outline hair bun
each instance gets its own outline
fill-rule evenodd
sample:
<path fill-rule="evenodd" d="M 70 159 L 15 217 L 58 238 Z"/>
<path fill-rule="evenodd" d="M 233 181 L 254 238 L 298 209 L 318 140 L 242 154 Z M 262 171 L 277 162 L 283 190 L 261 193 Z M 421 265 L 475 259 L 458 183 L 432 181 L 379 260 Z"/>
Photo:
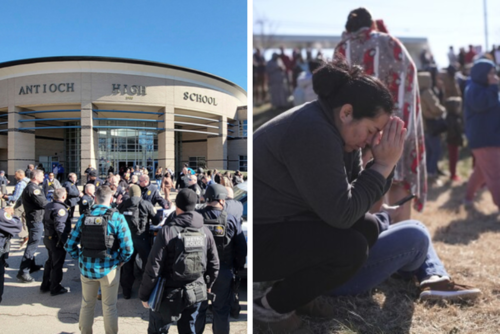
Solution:
<path fill-rule="evenodd" d="M 313 74 L 312 83 L 313 81 L 313 91 L 321 98 L 326 99 L 330 96 L 336 95 L 342 88 L 344 86 L 351 81 L 352 78 L 350 66 L 341 58 L 337 58 L 331 63 L 323 63 Z"/>

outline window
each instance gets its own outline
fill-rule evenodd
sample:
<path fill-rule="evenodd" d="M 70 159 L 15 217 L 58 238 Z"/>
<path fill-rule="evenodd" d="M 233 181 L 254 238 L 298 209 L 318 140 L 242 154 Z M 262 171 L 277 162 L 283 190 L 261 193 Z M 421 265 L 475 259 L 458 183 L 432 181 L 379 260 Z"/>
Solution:
<path fill-rule="evenodd" d="M 240 137 L 246 138 L 247 136 L 247 120 L 241 120 L 243 121 L 239 121 L 239 131 Z"/>
<path fill-rule="evenodd" d="M 206 168 L 206 162 L 205 157 L 189 157 L 189 167 L 193 169 L 197 169 L 198 167 L 205 168 Z"/>
<path fill-rule="evenodd" d="M 239 170 L 242 171 L 247 171 L 247 156 L 239 156 Z"/>

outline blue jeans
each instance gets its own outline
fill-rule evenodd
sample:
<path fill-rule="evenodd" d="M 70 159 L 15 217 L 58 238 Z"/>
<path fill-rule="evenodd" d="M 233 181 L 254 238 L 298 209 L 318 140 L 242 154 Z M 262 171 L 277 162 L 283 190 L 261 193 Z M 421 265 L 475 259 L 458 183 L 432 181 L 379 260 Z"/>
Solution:
<path fill-rule="evenodd" d="M 36 264 L 34 259 L 35 257 L 35 253 L 42 238 L 44 228 L 42 222 L 33 222 L 35 223 L 28 222 L 27 225 L 29 233 L 29 237 L 27 245 L 21 262 L 20 267 L 18 274 L 23 275 L 29 275 L 30 271 Z"/>
<path fill-rule="evenodd" d="M 448 275 L 432 244 L 431 238 L 427 229 L 421 222 L 414 220 L 409 220 L 390 226 L 388 230 L 384 231 L 380 234 L 379 239 L 370 251 L 368 259 L 361 269 L 348 282 L 332 291 L 330 295 L 357 295 L 368 291 L 377 286 L 388 278 L 394 273 L 398 273 L 406 277 L 415 275 L 419 282 L 432 275 L 448 276 Z"/>
<path fill-rule="evenodd" d="M 168 333 L 170 327 L 172 322 L 171 319 L 171 315 L 168 309 L 169 308 L 161 307 L 159 312 L 153 312 L 151 309 L 149 312 L 149 319 L 148 334 Z M 178 333 L 187 334 L 196 334 L 195 325 L 200 309 L 201 303 L 197 303 L 189 307 L 185 308 L 181 314 L 181 318 L 177 321 L 177 325 Z"/>
<path fill-rule="evenodd" d="M 429 134 L 425 134 L 426 156 L 426 162 L 427 170 L 428 174 L 433 175 L 437 175 L 438 163 L 441 157 L 442 152 L 441 143 L 441 136 L 433 136 Z"/>
<path fill-rule="evenodd" d="M 229 334 L 230 327 L 229 323 L 230 319 L 229 320 L 232 297 L 232 288 L 233 270 L 223 266 L 220 269 L 218 276 L 211 290 L 216 296 L 215 300 L 212 304 L 213 310 L 213 334 Z M 198 318 L 196 322 L 196 333 L 199 334 L 203 333 L 206 321 L 206 312 L 208 308 L 208 301 L 204 301 L 201 306 Z"/>

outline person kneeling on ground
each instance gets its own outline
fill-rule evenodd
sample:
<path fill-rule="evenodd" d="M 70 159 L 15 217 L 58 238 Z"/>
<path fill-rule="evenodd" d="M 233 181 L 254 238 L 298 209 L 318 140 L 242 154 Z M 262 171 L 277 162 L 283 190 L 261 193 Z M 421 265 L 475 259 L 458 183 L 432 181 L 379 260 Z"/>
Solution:
<path fill-rule="evenodd" d="M 450 300 L 463 299 L 472 299 L 477 297 L 482 293 L 479 289 L 455 283 L 446 271 L 433 246 L 431 237 L 425 225 L 416 220 L 406 220 L 392 225 L 392 217 L 396 216 L 399 207 L 383 206 L 385 211 L 375 214 L 381 232 L 376 243 L 371 249 L 367 261 L 357 273 L 346 283 L 330 292 L 331 296 L 356 295 L 366 292 L 378 285 L 394 274 L 398 274 L 404 278 L 416 278 L 420 291 L 419 298 L 423 300 L 436 299 L 446 299 Z"/>

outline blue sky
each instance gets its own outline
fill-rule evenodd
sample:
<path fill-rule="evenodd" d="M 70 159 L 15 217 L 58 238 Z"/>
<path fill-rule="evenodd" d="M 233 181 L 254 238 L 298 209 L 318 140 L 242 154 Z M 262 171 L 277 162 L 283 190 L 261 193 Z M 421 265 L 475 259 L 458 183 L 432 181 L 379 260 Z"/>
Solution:
<path fill-rule="evenodd" d="M 53 1 L 2 1 L 0 8 L 3 16 L 0 22 L 0 62 L 37 57 L 76 55 L 120 57 L 156 61 L 196 69 L 222 77 L 235 83 L 247 90 L 247 2 L 242 0 L 192 1 L 128 1 Z"/>
<path fill-rule="evenodd" d="M 258 20 L 266 20 L 268 29 L 277 34 L 326 35 L 340 35 L 344 28 L 349 11 L 362 6 L 369 9 L 375 19 L 383 19 L 390 33 L 398 37 L 427 37 L 432 51 L 439 66 L 448 66 L 447 54 L 449 45 L 453 45 L 456 49 L 472 44 L 485 46 L 483 0 L 424 0 L 412 1 L 390 0 L 366 0 L 357 2 L 350 0 L 316 0 L 291 2 L 287 0 L 253 0 L 253 11 L 254 33 L 260 33 L 260 26 L 254 23 Z M 500 21 L 498 17 L 500 10 L 500 0 L 487 0 L 489 41 L 489 48 L 493 44 L 500 45 Z"/>

